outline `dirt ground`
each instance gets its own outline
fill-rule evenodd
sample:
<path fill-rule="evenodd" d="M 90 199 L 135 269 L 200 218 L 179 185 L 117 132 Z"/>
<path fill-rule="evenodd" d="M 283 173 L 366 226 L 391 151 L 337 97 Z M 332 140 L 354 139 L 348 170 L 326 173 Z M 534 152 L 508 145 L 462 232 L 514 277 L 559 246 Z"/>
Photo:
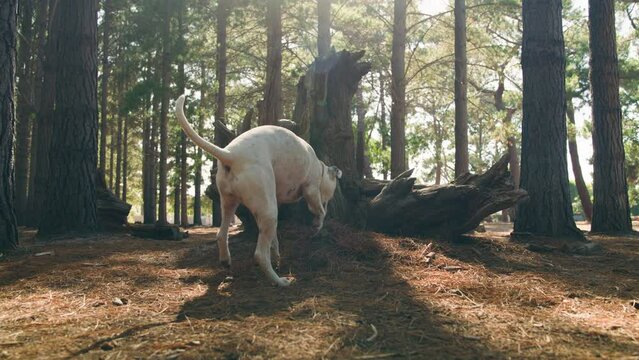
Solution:
<path fill-rule="evenodd" d="M 23 249 L 0 258 L 0 358 L 18 359 L 59 358 L 132 359 L 226 359 L 529 358 L 592 358 L 639 359 L 639 310 L 631 302 L 639 297 L 639 237 L 591 237 L 604 248 L 601 253 L 591 256 L 568 255 L 553 247 L 539 245 L 531 252 L 526 244 L 508 240 L 509 225 L 487 225 L 488 231 L 455 243 L 413 238 L 392 237 L 353 230 L 330 222 L 327 236 L 311 239 L 309 231 L 283 227 L 279 232 L 282 257 L 279 273 L 293 275 L 297 281 L 288 289 L 269 286 L 251 260 L 256 240 L 236 234 L 230 241 L 234 264 L 230 272 L 218 265 L 214 235 L 217 229 L 205 228 L 189 229 L 190 238 L 179 242 L 136 239 L 128 235 L 106 236 L 41 243 L 33 241 L 34 231 L 23 230 Z"/>

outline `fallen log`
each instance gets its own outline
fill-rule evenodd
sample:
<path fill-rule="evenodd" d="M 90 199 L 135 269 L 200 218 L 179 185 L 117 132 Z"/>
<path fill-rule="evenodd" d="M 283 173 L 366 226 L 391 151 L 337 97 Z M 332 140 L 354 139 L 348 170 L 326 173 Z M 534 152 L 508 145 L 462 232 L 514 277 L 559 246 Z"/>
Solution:
<path fill-rule="evenodd" d="M 158 240 L 181 240 L 188 237 L 188 233 L 182 232 L 177 225 L 167 224 L 162 225 L 158 224 L 139 224 L 135 223 L 128 226 L 131 235 L 142 238 L 146 238 Z"/>
<path fill-rule="evenodd" d="M 367 229 L 393 234 L 432 236 L 452 238 L 473 230 L 488 216 L 503 209 L 510 208 L 519 201 L 527 197 L 526 191 L 514 188 L 508 169 L 509 156 L 505 155 L 485 173 L 480 175 L 464 174 L 449 185 L 423 187 L 415 186 L 415 178 L 411 178 L 412 170 L 405 172 L 384 186 L 380 193 L 371 200 L 367 215 Z"/>

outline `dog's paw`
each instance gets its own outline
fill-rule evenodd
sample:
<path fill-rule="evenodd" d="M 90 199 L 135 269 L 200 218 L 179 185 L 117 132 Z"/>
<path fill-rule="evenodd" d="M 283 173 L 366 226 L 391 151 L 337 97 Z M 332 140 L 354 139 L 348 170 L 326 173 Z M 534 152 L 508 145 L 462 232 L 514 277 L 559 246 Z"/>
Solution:
<path fill-rule="evenodd" d="M 287 287 L 291 285 L 295 280 L 295 279 L 291 277 L 289 278 L 283 277 L 279 277 L 276 282 L 276 285 L 280 287 Z"/>

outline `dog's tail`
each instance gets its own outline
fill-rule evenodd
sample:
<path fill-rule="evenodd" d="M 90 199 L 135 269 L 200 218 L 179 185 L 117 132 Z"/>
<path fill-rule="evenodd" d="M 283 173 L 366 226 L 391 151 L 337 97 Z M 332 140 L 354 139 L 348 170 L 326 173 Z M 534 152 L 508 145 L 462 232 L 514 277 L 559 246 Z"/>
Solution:
<path fill-rule="evenodd" d="M 183 130 L 190 139 L 197 145 L 212 155 L 224 164 L 226 165 L 230 165 L 232 161 L 232 155 L 228 150 L 219 147 L 214 144 L 209 142 L 201 137 L 191 126 L 187 120 L 183 108 L 185 100 L 185 95 L 183 94 L 176 100 L 176 115 Z"/>

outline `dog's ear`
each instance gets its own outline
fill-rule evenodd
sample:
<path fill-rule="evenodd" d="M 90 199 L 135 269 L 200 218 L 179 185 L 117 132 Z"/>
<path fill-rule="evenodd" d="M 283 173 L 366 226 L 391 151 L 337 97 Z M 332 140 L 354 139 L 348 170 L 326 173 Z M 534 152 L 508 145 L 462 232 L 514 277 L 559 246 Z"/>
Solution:
<path fill-rule="evenodd" d="M 330 166 L 329 169 L 329 170 L 333 176 L 334 175 L 337 179 L 341 179 L 342 175 L 342 171 L 338 168 L 334 166 Z"/>

